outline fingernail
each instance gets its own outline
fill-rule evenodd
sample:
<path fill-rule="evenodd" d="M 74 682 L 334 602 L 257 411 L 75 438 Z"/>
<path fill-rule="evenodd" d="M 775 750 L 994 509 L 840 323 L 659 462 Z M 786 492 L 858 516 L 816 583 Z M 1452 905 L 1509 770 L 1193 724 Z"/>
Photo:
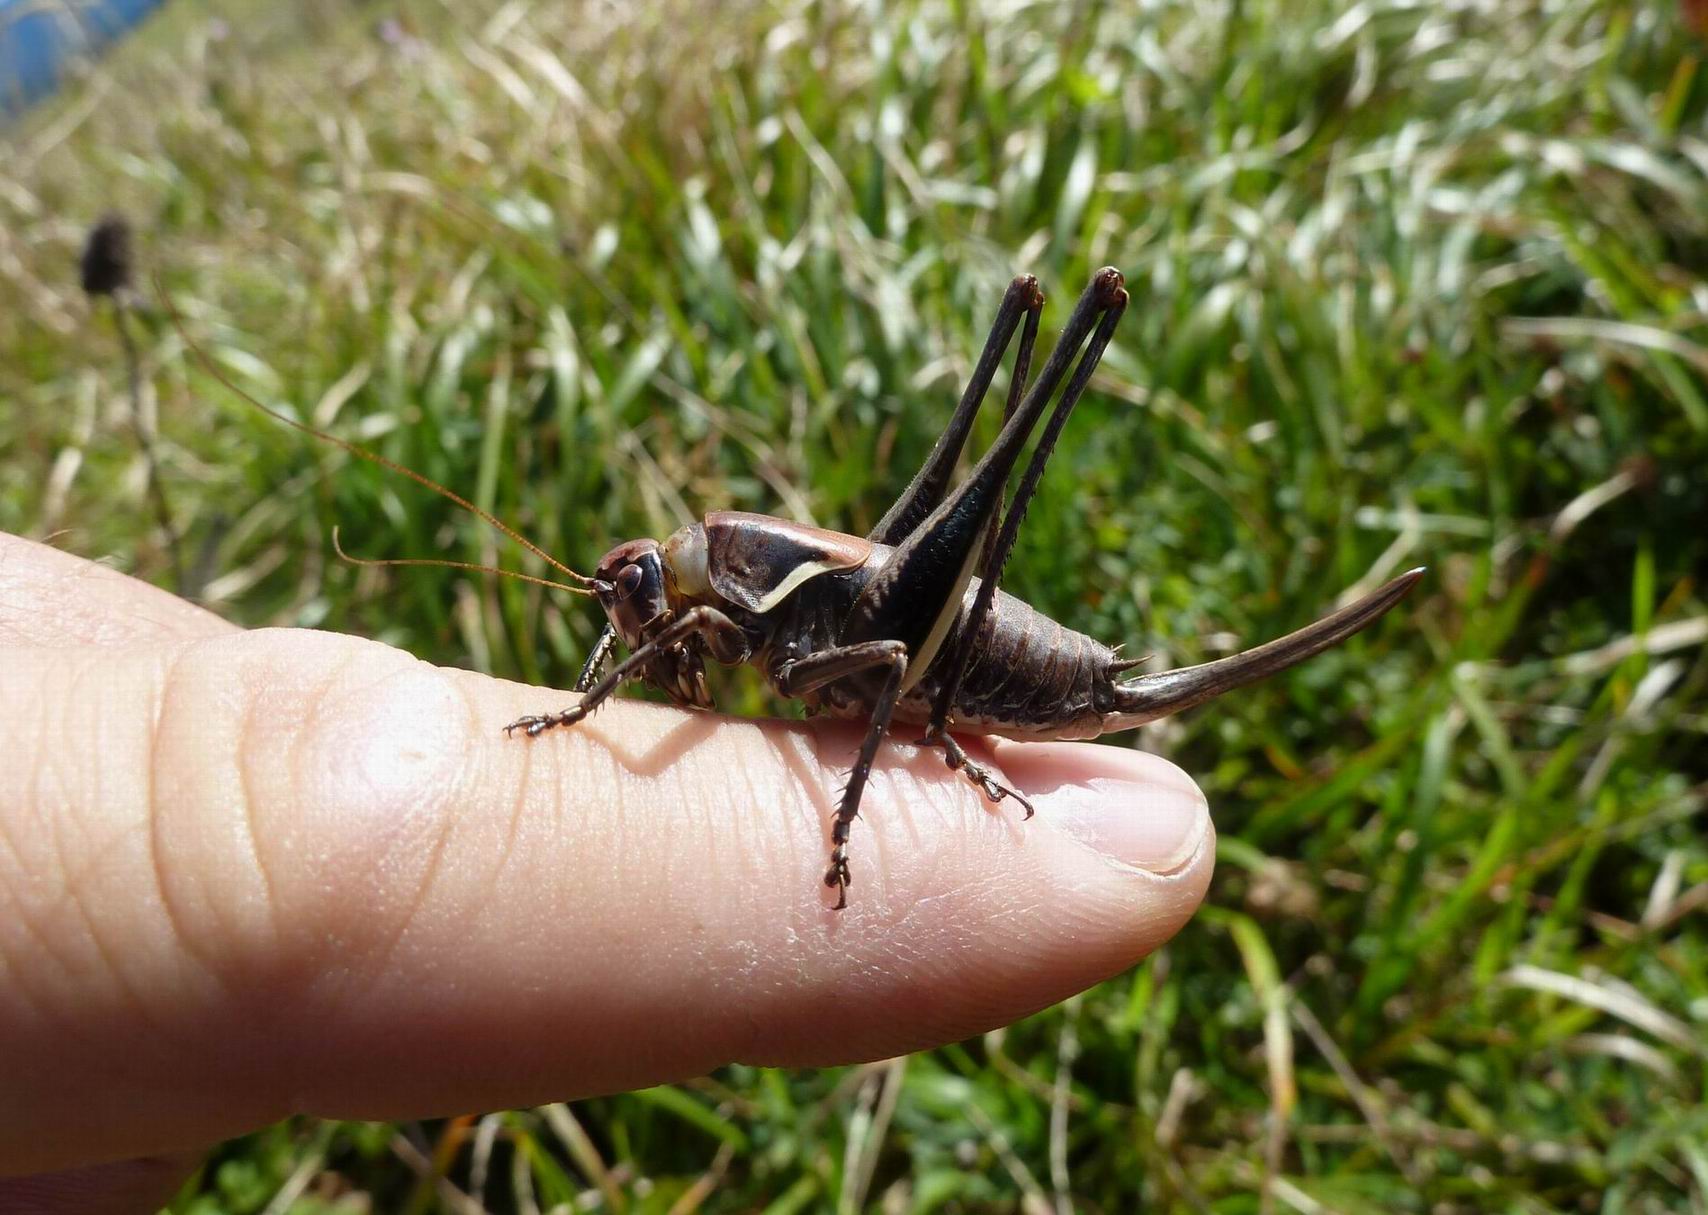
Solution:
<path fill-rule="evenodd" d="M 1173 765 L 1143 753 L 1098 746 L 1095 767 L 1035 798 L 1037 815 L 1084 844 L 1119 863 L 1161 874 L 1174 872 L 1192 858 L 1201 845 L 1209 823 L 1207 803 L 1196 785 Z"/>

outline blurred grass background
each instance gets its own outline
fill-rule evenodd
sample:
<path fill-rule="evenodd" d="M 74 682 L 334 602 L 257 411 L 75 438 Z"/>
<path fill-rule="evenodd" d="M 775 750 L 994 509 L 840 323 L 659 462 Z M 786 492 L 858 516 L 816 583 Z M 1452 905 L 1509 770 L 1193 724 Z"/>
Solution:
<path fill-rule="evenodd" d="M 1142 967 L 1016 1026 L 925 1056 L 821 1073 L 732 1067 L 695 1083 L 559 1107 L 400 1127 L 292 1121 L 222 1148 L 172 1208 L 180 1212 L 753 1211 L 1708 1212 L 1708 594 L 1708 95 L 1700 8 L 1568 0 L 1473 3 L 821 4 L 256 3 L 179 0 L 112 61 L 0 139 L 0 524 L 170 585 L 173 558 L 151 518 L 112 319 L 78 293 L 75 257 L 91 221 L 115 206 L 137 221 L 143 273 L 159 273 L 197 339 L 248 389 L 464 491 L 582 570 L 616 539 L 660 534 L 712 507 L 748 508 L 864 532 L 905 482 L 952 407 L 1008 276 L 1031 269 L 1051 292 L 1047 336 L 1096 264 L 1123 268 L 1134 303 L 1029 515 L 1008 585 L 1072 626 L 1186 663 L 1303 623 L 1341 591 L 1425 562 L 1432 576 L 1381 628 L 1285 677 L 1138 735 L 1203 780 L 1222 832 L 1219 873 L 1205 913 Z M 304 624 L 378 636 L 427 658 L 563 686 L 598 629 L 594 612 L 534 587 L 436 570 L 353 570 L 330 555 L 334 523 L 354 551 L 537 565 L 416 486 L 313 444 L 229 398 L 146 298 L 138 304 L 149 403 L 190 580 L 210 607 L 245 624 Z M 779 711 L 742 676 L 720 693 L 739 712 Z"/>

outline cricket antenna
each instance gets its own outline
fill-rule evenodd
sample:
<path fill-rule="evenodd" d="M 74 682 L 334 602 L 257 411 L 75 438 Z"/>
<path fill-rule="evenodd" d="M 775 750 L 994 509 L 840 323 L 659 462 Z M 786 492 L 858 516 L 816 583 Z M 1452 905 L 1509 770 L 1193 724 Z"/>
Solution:
<path fill-rule="evenodd" d="M 155 290 L 185 346 L 211 376 L 233 394 L 260 411 L 297 430 L 343 449 L 353 455 L 411 479 L 470 512 L 562 573 L 584 585 L 580 589 L 521 574 L 511 575 L 591 596 L 593 591 L 587 588 L 595 580 L 570 568 L 491 513 L 430 478 L 373 451 L 299 421 L 263 404 L 254 396 L 236 384 L 188 334 L 179 313 L 156 274 L 153 278 Z M 505 574 L 510 572 L 470 564 L 430 559 L 359 560 L 349 557 L 339 550 L 340 556 L 357 564 L 438 564 Z"/>
<path fill-rule="evenodd" d="M 436 566 L 460 569 L 514 578 L 542 586 L 582 595 L 595 594 L 591 590 L 502 568 L 454 560 L 430 558 L 394 558 L 374 559 L 357 557 L 347 553 L 340 544 L 339 528 L 335 525 L 331 531 L 332 546 L 341 559 L 352 565 L 373 567 L 388 566 Z"/>

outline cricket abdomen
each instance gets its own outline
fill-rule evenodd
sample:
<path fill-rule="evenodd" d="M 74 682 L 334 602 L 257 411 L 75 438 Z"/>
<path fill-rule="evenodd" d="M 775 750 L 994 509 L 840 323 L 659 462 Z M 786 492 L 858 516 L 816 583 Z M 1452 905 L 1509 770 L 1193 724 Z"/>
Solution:
<path fill-rule="evenodd" d="M 1107 645 L 1066 627 L 1016 597 L 998 590 L 979 637 L 949 721 L 957 733 L 992 734 L 1022 739 L 1073 739 L 1094 737 L 1105 730 L 1116 657 Z M 777 652 L 774 642 L 760 646 L 754 661 L 769 670 L 776 662 L 837 644 L 838 624 L 868 578 L 884 565 L 892 549 L 876 544 L 864 567 L 817 582 L 819 595 L 796 595 L 784 610 L 780 635 L 795 640 L 788 653 Z M 975 578 L 965 591 L 956 621 L 923 677 L 898 699 L 894 720 L 926 725 L 943 679 L 952 661 L 981 582 Z M 811 706 L 837 717 L 863 718 L 870 714 L 869 689 L 852 682 L 832 685 L 803 698 Z"/>
<path fill-rule="evenodd" d="M 1019 599 L 999 590 L 975 644 L 970 664 L 960 686 L 949 722 L 952 731 L 1031 739 L 1073 739 L 1094 737 L 1103 732 L 1114 653 L 1107 645 L 1063 625 Z M 926 723 L 979 586 L 977 579 L 969 587 L 952 637 L 919 685 L 898 706 L 897 717 L 912 722 Z"/>

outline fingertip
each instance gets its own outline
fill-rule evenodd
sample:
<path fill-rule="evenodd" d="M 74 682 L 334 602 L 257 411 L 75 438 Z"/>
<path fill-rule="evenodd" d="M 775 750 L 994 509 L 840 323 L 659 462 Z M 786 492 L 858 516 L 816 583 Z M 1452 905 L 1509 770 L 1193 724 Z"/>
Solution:
<path fill-rule="evenodd" d="M 1013 781 L 1034 793 L 1039 812 L 1049 811 L 1045 821 L 1115 863 L 1162 875 L 1178 872 L 1204 851 L 1205 836 L 1212 833 L 1207 800 L 1199 787 L 1181 768 L 1163 757 L 1131 748 L 1109 745 L 1051 742 L 1029 743 L 1002 742 L 991 750 Z"/>

